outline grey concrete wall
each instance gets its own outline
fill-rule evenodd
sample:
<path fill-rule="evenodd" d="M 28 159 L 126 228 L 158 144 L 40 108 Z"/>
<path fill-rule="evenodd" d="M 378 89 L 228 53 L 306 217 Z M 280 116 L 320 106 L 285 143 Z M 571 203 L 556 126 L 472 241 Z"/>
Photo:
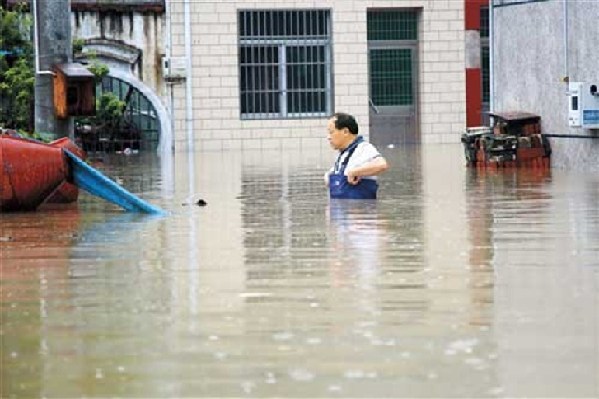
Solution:
<path fill-rule="evenodd" d="M 565 19 L 564 4 L 562 0 L 554 0 L 497 7 L 506 1 L 494 0 L 493 16 L 494 20 L 493 40 L 494 54 L 494 110 L 498 112 L 522 110 L 541 115 L 543 133 L 599 136 L 599 131 L 568 127 L 568 107 L 567 84 L 562 81 L 568 75 L 571 81 L 599 81 L 599 49 L 597 45 L 599 38 L 599 1 L 567 1 L 567 30 L 564 23 Z M 599 139 L 551 138 L 553 153 L 552 165 L 559 168 L 589 170 L 599 170 Z M 566 45 L 568 50 L 565 56 Z"/>

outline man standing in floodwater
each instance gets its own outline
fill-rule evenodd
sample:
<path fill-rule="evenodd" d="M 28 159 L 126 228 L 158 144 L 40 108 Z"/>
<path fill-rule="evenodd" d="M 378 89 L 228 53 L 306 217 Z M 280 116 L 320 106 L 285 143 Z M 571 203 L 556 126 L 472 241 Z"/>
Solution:
<path fill-rule="evenodd" d="M 348 199 L 376 199 L 378 187 L 376 176 L 386 171 L 389 167 L 386 160 L 372 144 L 364 140 L 362 136 L 358 135 L 359 129 L 358 124 L 353 116 L 345 113 L 336 113 L 328 120 L 328 139 L 331 146 L 340 152 L 334 165 L 325 175 L 325 181 L 329 189 L 331 198 Z"/>

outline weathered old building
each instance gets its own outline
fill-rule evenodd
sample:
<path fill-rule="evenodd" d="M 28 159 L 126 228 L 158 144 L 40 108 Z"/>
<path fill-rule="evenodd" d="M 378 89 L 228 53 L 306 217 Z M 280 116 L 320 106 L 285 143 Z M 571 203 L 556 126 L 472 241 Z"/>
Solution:
<path fill-rule="evenodd" d="M 165 28 L 165 9 L 163 0 L 106 1 L 88 0 L 73 0 L 71 4 L 71 22 L 73 41 L 82 48 L 75 56 L 75 60 L 90 63 L 96 61 L 106 64 L 110 69 L 109 76 L 102 82 L 102 90 L 114 92 L 120 99 L 127 98 L 128 104 L 126 110 L 129 120 L 136 125 L 141 132 L 142 148 L 153 148 L 160 142 L 165 148 L 172 146 L 170 116 L 164 100 L 165 94 L 165 83 L 162 76 L 161 59 L 165 52 L 164 32 Z"/>

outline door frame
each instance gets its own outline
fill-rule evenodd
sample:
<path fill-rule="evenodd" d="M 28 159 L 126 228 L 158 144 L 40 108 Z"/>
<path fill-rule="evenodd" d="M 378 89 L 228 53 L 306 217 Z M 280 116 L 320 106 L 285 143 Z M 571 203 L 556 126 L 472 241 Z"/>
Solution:
<path fill-rule="evenodd" d="M 370 121 L 369 125 L 371 136 L 376 136 L 376 132 L 373 128 L 372 119 L 379 115 L 387 115 L 410 116 L 413 121 L 413 131 L 405 138 L 404 142 L 411 143 L 421 143 L 420 124 L 420 110 L 419 87 L 419 44 L 418 40 L 369 40 L 367 43 L 368 96 L 369 117 Z M 412 75 L 412 94 L 413 102 L 411 106 L 378 106 L 372 102 L 372 88 L 371 51 L 381 49 L 406 49 L 411 51 L 412 57 L 412 63 L 411 67 Z"/>

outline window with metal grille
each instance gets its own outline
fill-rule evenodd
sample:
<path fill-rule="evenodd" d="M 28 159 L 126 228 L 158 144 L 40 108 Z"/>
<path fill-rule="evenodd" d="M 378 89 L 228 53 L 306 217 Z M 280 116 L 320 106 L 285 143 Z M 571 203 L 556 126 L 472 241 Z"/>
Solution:
<path fill-rule="evenodd" d="M 490 102 L 490 74 L 489 51 L 489 7 L 480 7 L 480 31 L 481 53 L 481 58 L 482 94 L 483 108 Z"/>
<path fill-rule="evenodd" d="M 412 63 L 411 50 L 407 49 L 378 49 L 376 50 L 371 50 L 370 62 L 371 74 L 371 98 L 374 104 L 378 106 L 407 105 L 412 105 L 413 99 L 412 72 L 411 74 Z"/>
<path fill-rule="evenodd" d="M 490 69 L 489 46 L 487 45 L 481 47 L 481 68 L 482 90 L 482 99 L 483 103 L 488 103 L 490 100 Z"/>
<path fill-rule="evenodd" d="M 329 10 L 247 10 L 239 12 L 239 58 L 240 80 L 240 106 L 242 119 L 275 119 L 320 117 L 329 115 L 332 109 L 331 82 L 331 45 L 330 14 Z"/>
<path fill-rule="evenodd" d="M 417 26 L 418 22 L 417 12 L 413 10 L 368 10 L 367 15 L 367 35 L 370 48 L 369 55 L 370 83 L 370 99 L 375 106 L 410 106 L 414 104 L 414 80 L 413 61 L 415 44 L 418 38 Z"/>
<path fill-rule="evenodd" d="M 489 29 L 490 25 L 489 18 L 489 7 L 480 7 L 480 34 L 481 38 L 488 38 L 489 36 Z"/>
<path fill-rule="evenodd" d="M 140 143 L 141 149 L 146 150 L 153 150 L 157 148 L 159 137 L 159 119 L 156 111 L 153 105 L 144 94 L 134 87 L 120 79 L 106 75 L 102 80 L 101 84 L 96 87 L 96 95 L 98 96 L 104 92 L 112 92 L 121 100 L 125 102 L 124 117 L 126 124 L 131 125 L 137 133 Z"/>
<path fill-rule="evenodd" d="M 108 152 L 121 151 L 127 148 L 134 150 L 156 150 L 159 141 L 160 129 L 160 121 L 157 113 L 153 105 L 142 92 L 128 83 L 118 78 L 106 76 L 96 86 L 96 97 L 98 98 L 105 93 L 112 93 L 118 99 L 125 103 L 122 120 L 117 126 L 97 126 L 94 131 L 88 131 L 85 126 L 85 121 L 75 125 L 75 137 L 81 141 L 84 150 L 91 152 Z"/>
<path fill-rule="evenodd" d="M 417 40 L 417 15 L 414 11 L 406 10 L 388 11 L 390 10 L 373 10 L 367 12 L 367 32 L 368 40 Z"/>

